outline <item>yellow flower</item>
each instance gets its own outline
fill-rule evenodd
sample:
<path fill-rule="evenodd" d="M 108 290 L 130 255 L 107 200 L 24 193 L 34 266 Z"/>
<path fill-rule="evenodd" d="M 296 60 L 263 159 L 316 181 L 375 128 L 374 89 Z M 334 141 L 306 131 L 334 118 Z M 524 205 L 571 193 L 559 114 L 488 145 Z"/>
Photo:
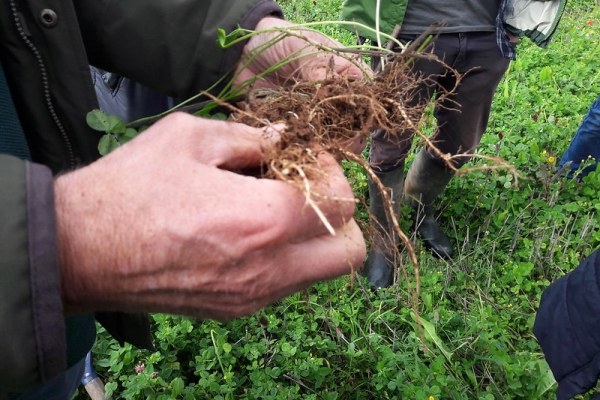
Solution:
<path fill-rule="evenodd" d="M 549 156 L 547 160 L 549 163 L 553 163 L 555 161 L 555 157 L 551 156 L 550 157 Z"/>
<path fill-rule="evenodd" d="M 432 396 L 429 396 L 429 399 L 427 400 L 434 400 L 436 399 Z"/>

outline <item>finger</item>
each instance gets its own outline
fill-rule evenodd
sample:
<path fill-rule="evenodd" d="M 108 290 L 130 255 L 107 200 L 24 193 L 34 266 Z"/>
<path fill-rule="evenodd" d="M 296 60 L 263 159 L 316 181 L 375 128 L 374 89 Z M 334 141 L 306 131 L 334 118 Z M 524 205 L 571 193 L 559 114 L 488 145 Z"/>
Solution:
<path fill-rule="evenodd" d="M 322 170 L 322 175 L 318 175 L 312 180 L 308 182 L 310 189 L 303 193 L 306 197 L 308 195 L 315 205 L 315 207 L 309 207 L 313 212 L 305 221 L 306 224 L 312 224 L 316 222 L 311 219 L 316 218 L 327 227 L 323 217 L 332 227 L 336 228 L 346 224 L 353 216 L 355 208 L 354 194 L 351 187 L 344 174 L 342 167 L 333 156 L 328 153 L 322 152 L 317 156 L 318 169 Z"/>
<path fill-rule="evenodd" d="M 324 50 L 321 50 L 316 53 L 311 55 L 304 60 L 299 58 L 301 76 L 312 81 L 325 79 L 333 74 L 346 77 L 350 79 L 359 79 L 363 78 L 365 72 L 372 72 L 370 67 L 360 58 L 356 58 L 352 60 Z M 307 31 L 303 34 L 314 42 L 319 43 L 326 47 L 335 49 L 344 47 L 341 43 L 334 39 L 314 31 Z M 307 43 L 297 38 L 295 43 L 291 38 L 286 44 L 298 47 L 304 47 Z M 310 52 L 317 50 L 315 47 L 309 47 Z"/>
<path fill-rule="evenodd" d="M 355 221 L 351 219 L 349 223 L 340 228 L 336 236 L 325 234 L 302 242 L 281 247 L 278 255 L 273 258 L 269 263 L 280 268 L 271 268 L 263 274 L 260 280 L 261 285 L 251 285 L 240 291 L 241 299 L 230 298 L 224 299 L 226 308 L 228 301 L 232 301 L 227 313 L 228 317 L 237 317 L 250 314 L 280 299 L 307 288 L 317 282 L 333 279 L 350 273 L 361 268 L 366 254 L 366 245 L 361 231 Z M 265 286 L 266 281 L 271 284 Z"/>
<path fill-rule="evenodd" d="M 260 180 L 263 189 L 259 191 L 265 198 L 253 204 L 263 204 L 262 210 L 256 210 L 264 215 L 263 226 L 258 228 L 270 231 L 269 239 L 290 242 L 298 242 L 324 234 L 335 234 L 336 228 L 341 227 L 351 220 L 355 209 L 354 195 L 341 167 L 332 156 L 326 153 L 321 153 L 318 157 L 320 176 L 312 180 L 305 180 L 299 177 L 294 182 L 285 182 L 269 180 Z"/>
<path fill-rule="evenodd" d="M 334 72 L 338 75 L 347 77 L 351 79 L 359 79 L 363 78 L 365 71 L 371 76 L 373 75 L 371 68 L 366 65 L 362 60 L 355 60 L 352 62 L 343 58 L 336 56 L 334 60 Z"/>
<path fill-rule="evenodd" d="M 227 197 L 226 201 L 231 205 L 229 213 L 236 214 L 237 220 L 249 222 L 245 224 L 240 222 L 240 226 L 246 226 L 254 232 L 269 231 L 268 237 L 273 241 L 277 235 L 283 240 L 294 240 L 299 241 L 322 234 L 343 225 L 352 218 L 355 207 L 354 197 L 350 186 L 344 175 L 341 167 L 330 154 L 323 153 L 318 156 L 319 168 L 322 174 L 312 181 L 308 179 L 297 181 L 295 186 L 285 182 L 250 178 L 232 175 L 227 177 L 227 182 L 236 182 L 238 193 L 245 193 L 245 198 Z M 178 160 L 185 158 L 176 153 L 191 154 L 203 164 L 224 169 L 242 169 L 260 165 L 263 150 L 277 140 L 276 131 L 265 132 L 242 124 L 204 119 L 181 113 L 176 113 L 161 120 L 152 127 L 155 135 L 160 135 L 163 126 L 173 132 L 178 132 L 179 137 L 175 139 L 170 135 L 162 134 L 160 143 L 153 145 L 174 152 L 171 159 Z M 262 222 L 256 222 L 256 215 L 264 215 Z M 230 193 L 226 186 L 222 193 Z M 255 208 L 252 212 L 247 212 L 249 207 Z"/>
<path fill-rule="evenodd" d="M 364 72 L 371 72 L 370 68 L 360 61 L 351 61 L 342 57 L 338 56 L 323 51 L 299 61 L 299 70 L 302 78 L 311 81 L 323 80 L 332 76 L 342 76 L 352 80 L 360 79 L 364 77 Z"/>
<path fill-rule="evenodd" d="M 340 228 L 338 236 L 324 235 L 302 242 L 278 247 L 276 253 L 266 253 L 257 258 L 253 258 L 250 263 L 266 266 L 264 268 L 254 270 L 255 274 L 244 274 L 238 272 L 228 273 L 213 284 L 210 302 L 204 301 L 198 303 L 204 305 L 211 304 L 211 308 L 202 311 L 202 316 L 220 320 L 227 320 L 251 314 L 274 302 L 311 286 L 317 282 L 333 279 L 350 273 L 361 267 L 366 253 L 366 246 L 362 233 L 355 221 L 352 221 Z M 194 309 L 187 312 L 194 315 Z M 174 303 L 170 301 L 165 304 Z"/>
<path fill-rule="evenodd" d="M 263 152 L 272 146 L 273 142 L 273 137 L 272 133 L 266 134 L 264 130 L 247 126 L 247 125 L 229 122 L 220 122 L 212 121 L 209 126 L 212 132 L 211 134 L 198 139 L 195 147 L 196 153 L 202 163 L 212 166 L 230 170 L 241 169 L 259 166 L 262 158 Z"/>
<path fill-rule="evenodd" d="M 319 32 L 308 30 L 295 31 L 303 37 L 289 36 L 266 49 L 262 49 L 262 45 L 278 35 L 274 30 L 278 28 L 289 28 L 298 26 L 288 21 L 268 17 L 262 19 L 256 27 L 256 31 L 267 30 L 270 32 L 252 36 L 244 48 L 244 54 L 249 55 L 260 48 L 260 53 L 254 55 L 251 63 L 243 69 L 239 67 L 237 72 L 236 84 L 244 82 L 245 80 L 263 72 L 287 57 L 294 55 L 295 60 L 279 68 L 273 73 L 254 83 L 254 87 L 271 87 L 284 84 L 290 79 L 294 78 L 312 81 L 325 79 L 333 74 L 345 76 L 351 79 L 359 79 L 372 70 L 359 58 L 353 61 L 319 48 L 310 43 L 317 43 L 326 48 L 338 48 L 343 47 L 339 42 Z"/>
<path fill-rule="evenodd" d="M 336 236 L 324 235 L 298 243 L 293 252 L 288 256 L 298 261 L 291 267 L 295 270 L 289 271 L 302 282 L 309 283 L 336 278 L 361 268 L 366 254 L 366 244 L 362 233 L 355 220 L 351 219 L 347 224 L 338 228 Z"/>
<path fill-rule="evenodd" d="M 286 127 L 282 124 L 276 124 L 267 126 L 263 128 L 255 128 L 242 124 L 229 122 L 224 124 L 220 124 L 216 133 L 217 138 L 213 138 L 208 146 L 206 146 L 202 152 L 202 161 L 208 165 L 215 166 L 219 168 L 233 171 L 246 169 L 260 166 L 265 154 L 271 151 L 273 147 L 280 139 L 281 133 Z"/>
<path fill-rule="evenodd" d="M 234 170 L 255 167 L 259 166 L 264 152 L 270 149 L 279 139 L 279 132 L 283 129 L 281 125 L 274 125 L 263 129 L 255 128 L 242 124 L 196 117 L 183 113 L 174 113 L 159 121 L 155 126 L 159 130 L 163 127 L 172 131 L 173 127 L 177 127 L 179 137 L 177 139 L 169 138 L 170 142 L 169 146 L 175 146 L 174 151 L 191 152 L 195 158 L 204 164 L 224 169 Z"/>

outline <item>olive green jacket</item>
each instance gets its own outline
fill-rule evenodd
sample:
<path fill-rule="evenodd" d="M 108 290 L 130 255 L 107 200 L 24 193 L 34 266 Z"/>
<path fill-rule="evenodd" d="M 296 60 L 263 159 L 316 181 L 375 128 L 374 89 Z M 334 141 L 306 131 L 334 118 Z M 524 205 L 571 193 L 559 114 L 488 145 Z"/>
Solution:
<path fill-rule="evenodd" d="M 230 32 L 238 26 L 253 29 L 261 18 L 268 15 L 282 16 L 280 7 L 271 0 L 130 0 L 126 1 L 92 0 L 1 0 L 0 5 L 0 57 L 28 144 L 33 162 L 24 161 L 11 156 L 0 155 L 0 339 L 0 399 L 8 392 L 22 391 L 44 382 L 86 355 L 94 339 L 89 333 L 90 316 L 82 316 L 65 323 L 60 295 L 54 213 L 53 175 L 93 162 L 99 157 L 97 145 L 101 135 L 87 127 L 85 116 L 91 110 L 98 107 L 89 69 L 89 64 L 128 77 L 166 95 L 185 99 L 211 86 L 221 77 L 227 74 L 241 55 L 243 43 L 224 51 L 216 43 L 218 28 Z M 147 318 L 143 315 L 104 313 L 103 321 L 117 338 L 150 348 Z M 136 332 L 132 327 L 140 327 L 144 332 Z"/>
<path fill-rule="evenodd" d="M 356 32 L 361 36 L 373 40 L 377 40 L 377 35 L 374 29 L 377 27 L 376 22 L 377 17 L 375 0 L 345 0 L 343 5 L 342 16 L 343 20 L 357 23 L 357 25 L 350 26 L 345 25 L 346 28 Z M 380 6 L 379 31 L 388 35 L 392 33 L 396 25 L 402 25 L 407 7 L 410 0 L 380 0 Z M 366 28 L 360 25 L 366 26 Z"/>

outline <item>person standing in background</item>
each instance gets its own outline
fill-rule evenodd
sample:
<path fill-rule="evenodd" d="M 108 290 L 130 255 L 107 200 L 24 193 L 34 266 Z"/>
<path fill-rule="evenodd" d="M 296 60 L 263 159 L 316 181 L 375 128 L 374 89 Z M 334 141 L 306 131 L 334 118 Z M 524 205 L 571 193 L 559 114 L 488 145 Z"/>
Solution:
<path fill-rule="evenodd" d="M 415 130 L 408 127 L 401 132 L 387 132 L 381 129 L 372 132 L 369 162 L 384 186 L 390 189 L 397 219 L 402 202 L 412 209 L 413 225 L 426 247 L 435 255 L 445 258 L 453 257 L 453 247 L 448 237 L 439 227 L 434 214 L 435 201 L 444 190 L 457 170 L 469 161 L 487 127 L 493 98 L 497 86 L 512 60 L 516 58 L 515 47 L 518 37 L 526 35 L 544 47 L 553 34 L 564 7 L 565 0 L 549 2 L 526 0 L 470 0 L 450 1 L 428 0 L 380 0 L 379 16 L 374 0 L 345 0 L 342 19 L 359 23 L 389 34 L 398 26 L 400 31 L 396 38 L 403 44 L 411 42 L 435 24 L 433 39 L 423 52 L 435 55 L 437 60 L 417 57 L 410 65 L 410 71 L 419 84 L 409 97 L 404 100 L 407 108 L 424 109 L 432 97 L 440 100 L 435 103 L 434 115 L 437 121 L 437 128 L 430 141 L 437 149 L 426 146 L 419 151 L 404 180 L 405 159 L 411 148 Z M 394 252 L 383 238 L 392 236 L 392 222 L 387 216 L 377 186 L 369 179 L 370 213 L 378 234 L 372 243 L 363 271 L 373 288 L 378 289 L 391 285 L 394 273 Z M 378 39 L 376 33 L 358 26 L 350 28 L 376 44 Z M 526 21 L 525 25 L 513 17 L 517 14 Z M 539 3 L 546 6 L 543 10 L 539 9 Z M 448 155 L 452 161 L 445 161 Z"/>

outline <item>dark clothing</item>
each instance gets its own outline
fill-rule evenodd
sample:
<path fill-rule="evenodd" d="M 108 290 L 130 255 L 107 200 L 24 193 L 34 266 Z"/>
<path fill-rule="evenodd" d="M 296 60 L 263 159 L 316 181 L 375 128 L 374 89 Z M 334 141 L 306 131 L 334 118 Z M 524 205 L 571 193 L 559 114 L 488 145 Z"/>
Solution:
<path fill-rule="evenodd" d="M 392 1 L 386 0 L 381 5 L 382 25 L 386 31 L 392 26 L 400 26 L 398 40 L 404 44 L 415 39 L 419 33 L 425 32 L 435 20 L 443 20 L 445 24 L 434 29 L 435 36 L 423 53 L 431 53 L 444 63 L 417 57 L 409 66 L 417 80 L 422 80 L 417 87 L 401 99 L 412 113 L 413 124 L 417 125 L 422 111 L 435 94 L 438 99 L 443 93 L 453 92 L 450 96 L 440 99 L 433 112 L 437 120 L 437 131 L 430 139 L 443 154 L 466 154 L 459 159 L 455 159 L 454 166 L 458 168 L 467 162 L 479 143 L 488 123 L 492 100 L 496 88 L 509 64 L 508 54 L 503 54 L 504 46 L 498 40 L 497 18 L 506 9 L 506 0 L 465 0 L 453 4 L 451 10 L 438 4 L 432 7 L 432 15 L 428 15 L 420 2 L 413 0 Z M 380 174 L 391 171 L 403 163 L 410 149 L 416 130 L 407 126 L 402 132 L 386 132 L 381 129 L 372 132 L 369 162 Z M 361 22 L 372 27 L 376 10 L 368 0 L 346 0 L 344 7 L 344 18 Z M 428 148 L 432 161 L 442 167 L 446 167 L 446 161 Z M 459 79 L 448 67 L 453 68 L 460 77 L 460 85 L 456 85 Z M 407 21 L 411 35 L 407 35 L 404 30 Z M 503 40 L 508 39 L 502 27 Z M 373 40 L 372 33 L 368 37 Z"/>
<path fill-rule="evenodd" d="M 0 65 L 0 120 L 4 122 L 0 126 L 0 154 L 11 154 L 23 159 L 30 159 L 31 157 L 20 123 L 18 119 L 14 105 L 8 87 L 2 66 Z"/>
<path fill-rule="evenodd" d="M 556 395 L 558 400 L 565 400 L 588 391 L 595 386 L 600 375 L 600 248 L 586 258 L 577 268 L 554 282 L 543 292 L 534 325 L 533 332 L 541 345 L 546 359 L 558 384 Z"/>
<path fill-rule="evenodd" d="M 441 34 L 432 41 L 433 53 L 460 74 L 464 74 L 455 93 L 435 107 L 435 116 L 438 122 L 438 132 L 431 139 L 441 152 L 453 154 L 465 153 L 470 154 L 474 151 L 487 127 L 491 105 L 495 90 L 509 64 L 509 60 L 503 56 L 496 44 L 496 35 L 492 32 Z M 392 137 L 379 130 L 373 134 L 370 152 L 370 163 L 382 173 L 393 169 L 403 161 L 411 148 L 414 131 L 408 128 L 406 131 Z M 427 78 L 418 87 L 409 106 L 415 104 L 426 105 L 438 85 L 445 90 L 453 90 L 457 79 L 452 73 L 448 73 L 444 65 L 438 62 L 417 58 L 412 67 L 419 77 Z M 429 152 L 433 160 L 441 166 L 446 165 L 436 154 Z M 454 166 L 459 167 L 468 161 L 470 157 L 464 156 Z M 414 39 L 412 35 L 400 35 L 399 39 L 404 42 Z"/>
<path fill-rule="evenodd" d="M 241 54 L 244 42 L 223 51 L 216 42 L 219 27 L 229 33 L 238 27 L 254 28 L 259 19 L 270 13 L 280 13 L 278 6 L 270 0 L 177 1 L 165 0 L 98 1 L 80 0 L 75 2 L 63 0 L 25 1 L 7 0 L 0 4 L 0 16 L 2 39 L 0 55 L 33 159 L 50 167 L 55 173 L 94 161 L 99 157 L 97 147 L 101 133 L 90 129 L 85 120 L 86 113 L 98 106 L 94 89 L 91 83 L 89 64 L 119 74 L 168 96 L 186 99 L 213 85 L 217 79 L 227 74 Z M 57 14 L 56 18 L 44 10 L 52 10 Z"/>
<path fill-rule="evenodd" d="M 548 45 L 556 31 L 568 0 L 501 0 L 499 9 L 495 20 L 497 44 L 505 57 L 514 60 L 516 56 L 515 47 L 506 32 L 518 37 L 528 37 L 539 46 L 544 48 Z M 403 25 L 406 12 L 410 12 L 409 8 L 422 3 L 415 0 L 381 0 L 379 18 L 376 14 L 377 9 L 375 1 L 370 0 L 345 0 L 342 12 L 342 18 L 347 21 L 353 21 L 374 28 L 379 21 L 379 28 L 382 33 L 391 34 L 396 25 Z M 449 13 L 453 14 L 449 22 L 457 25 L 452 25 L 452 29 L 458 25 L 459 18 L 457 11 L 461 11 L 465 3 L 470 3 L 466 7 L 475 8 L 473 0 L 467 2 L 453 3 L 445 6 Z M 357 25 L 346 27 L 353 32 L 357 32 L 361 36 L 376 41 L 377 37 L 376 32 Z M 474 26 L 471 21 L 463 32 L 473 32 L 469 28 Z M 421 26 L 421 33 L 428 28 L 424 20 Z M 489 6 L 491 2 L 484 4 L 484 6 Z M 432 4 L 437 5 L 442 4 L 433 2 Z M 460 32 L 458 29 L 452 32 Z"/>
<path fill-rule="evenodd" d="M 280 7 L 271 0 L 233 0 L 207 1 L 137 0 L 121 1 L 99 0 L 7 0 L 0 3 L 0 59 L 33 163 L 12 156 L 0 155 L 0 314 L 0 397 L 9 392 L 24 391 L 49 380 L 85 356 L 93 342 L 94 321 L 90 316 L 78 316 L 65 323 L 61 298 L 54 209 L 53 175 L 95 161 L 99 156 L 97 147 L 101 134 L 88 127 L 85 114 L 98 107 L 89 67 L 93 65 L 129 78 L 165 95 L 180 98 L 188 98 L 207 88 L 229 73 L 241 55 L 244 42 L 223 51 L 216 43 L 218 28 L 230 32 L 239 27 L 253 29 L 260 19 L 268 15 L 282 16 Z M 142 314 L 103 313 L 96 316 L 116 338 L 150 347 L 147 317 Z M 8 126 L 9 117 L 1 115 L 0 126 Z"/>
<path fill-rule="evenodd" d="M 443 26 L 436 28 L 435 33 L 481 32 L 481 31 L 492 32 L 496 31 L 495 20 L 496 16 L 500 7 L 500 0 L 490 0 L 486 1 L 472 0 L 464 0 L 460 2 L 458 7 L 455 0 L 421 0 L 417 1 L 410 1 L 402 22 L 402 33 L 407 34 L 414 34 L 418 35 L 423 33 L 423 27 L 428 26 L 443 20 Z"/>
<path fill-rule="evenodd" d="M 582 169 L 578 177 L 580 179 L 586 176 L 591 172 L 596 170 L 600 159 L 600 95 L 592 104 L 568 147 L 561 159 L 558 168 L 561 169 L 568 162 L 570 162 L 567 175 L 571 179 L 575 173 L 585 162 L 590 163 L 586 167 Z"/>
<path fill-rule="evenodd" d="M 74 365 L 70 367 L 63 373 L 53 378 L 44 384 L 31 391 L 15 396 L 9 396 L 9 400 L 38 400 L 42 399 L 63 400 L 70 400 L 80 385 L 85 369 L 85 359 L 81 359 Z"/>
<path fill-rule="evenodd" d="M 182 101 L 163 95 L 147 87 L 141 85 L 127 78 L 91 67 L 91 71 L 95 89 L 98 99 L 100 110 L 106 114 L 119 116 L 124 122 L 128 122 L 143 118 L 160 114 L 174 107 Z"/>

